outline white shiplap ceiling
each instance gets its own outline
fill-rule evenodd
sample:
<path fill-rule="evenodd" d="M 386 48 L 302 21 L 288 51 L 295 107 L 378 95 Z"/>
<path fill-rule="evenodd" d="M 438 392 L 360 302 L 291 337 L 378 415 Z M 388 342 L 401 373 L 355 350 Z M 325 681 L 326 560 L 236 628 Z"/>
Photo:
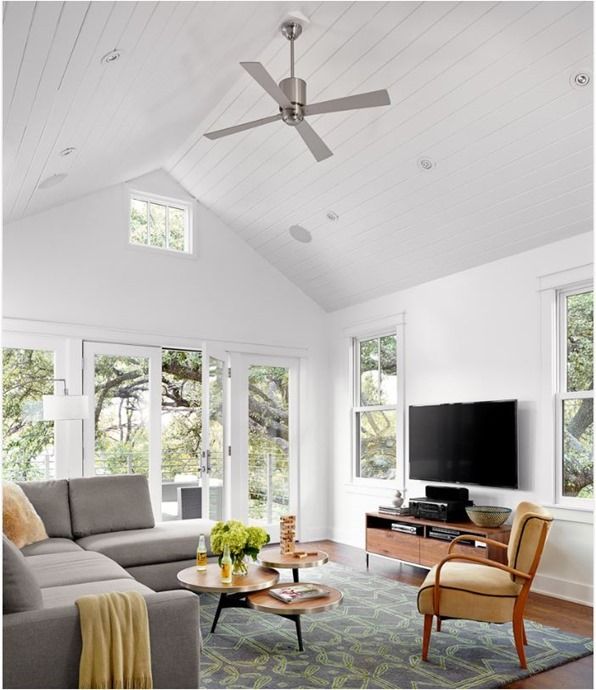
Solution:
<path fill-rule="evenodd" d="M 579 71 L 592 73 L 592 4 L 587 2 L 374 2 L 252 3 L 8 2 L 4 18 L 4 219 L 9 221 L 163 166 L 205 205 L 213 210 L 240 236 L 326 309 L 332 310 L 592 229 L 592 86 L 574 89 L 569 80 Z M 393 103 L 390 107 L 312 117 L 310 122 L 334 152 L 332 158 L 317 164 L 295 132 L 280 122 L 213 142 L 202 137 L 203 132 L 274 114 L 277 106 L 238 65 L 239 60 L 260 60 L 278 81 L 288 74 L 288 44 L 276 31 L 282 18 L 291 10 L 301 10 L 311 21 L 296 44 L 296 74 L 307 80 L 309 102 L 387 87 Z M 287 231 L 297 223 L 312 232 L 311 244 L 298 244 Z M 36 189 L 41 180 L 66 171 L 66 181 L 50 189 Z M 117 47 L 123 58 L 108 67 L 100 63 L 100 57 Z M 416 163 L 423 156 L 437 163 L 432 171 L 423 171 Z M 75 155 L 60 159 L 58 152 L 68 146 L 78 147 Z M 325 217 L 330 209 L 340 216 L 334 224 Z"/>

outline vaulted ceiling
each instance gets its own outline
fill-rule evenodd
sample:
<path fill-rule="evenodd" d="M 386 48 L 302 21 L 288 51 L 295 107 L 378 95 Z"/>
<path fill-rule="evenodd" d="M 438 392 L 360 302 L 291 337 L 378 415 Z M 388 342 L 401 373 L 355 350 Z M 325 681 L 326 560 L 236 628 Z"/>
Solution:
<path fill-rule="evenodd" d="M 309 2 L 140 2 L 8 2 L 4 12 L 4 214 L 7 222 L 163 166 L 193 195 L 222 218 L 229 227 L 326 309 L 332 310 L 592 229 L 592 81 L 585 87 L 575 83 L 576 74 L 585 73 L 592 79 L 592 5 L 587 2 Z M 242 60 L 260 60 L 277 81 L 289 75 L 289 46 L 278 30 L 282 18 L 295 9 L 310 19 L 296 45 L 296 75 L 307 80 L 309 103 L 387 87 L 392 103 L 390 107 L 315 116 L 309 121 L 335 154 L 317 164 L 295 131 L 280 122 L 211 142 L 203 132 L 275 114 L 277 106 L 237 63 Z M 313 242 L 298 244 L 287 231 L 294 224 L 309 230 Z M 37 188 L 40 182 L 61 172 L 69 175 L 54 188 Z M 121 59 L 105 65 L 100 58 L 116 48 Z M 429 171 L 420 165 L 421 158 L 433 162 Z M 67 147 L 76 147 L 75 154 L 60 156 Z"/>

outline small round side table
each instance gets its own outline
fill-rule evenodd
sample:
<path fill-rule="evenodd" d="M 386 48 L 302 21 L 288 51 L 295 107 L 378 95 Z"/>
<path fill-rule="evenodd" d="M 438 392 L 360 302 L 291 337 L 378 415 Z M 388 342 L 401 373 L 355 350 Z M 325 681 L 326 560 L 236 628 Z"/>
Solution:
<path fill-rule="evenodd" d="M 328 554 L 322 551 L 317 551 L 315 555 L 307 556 L 303 558 L 298 558 L 293 554 L 282 554 L 277 546 L 261 551 L 258 556 L 258 562 L 265 567 L 279 569 L 292 569 L 293 577 L 294 582 L 299 582 L 299 570 L 303 568 L 308 568 L 322 566 L 328 562 Z"/>

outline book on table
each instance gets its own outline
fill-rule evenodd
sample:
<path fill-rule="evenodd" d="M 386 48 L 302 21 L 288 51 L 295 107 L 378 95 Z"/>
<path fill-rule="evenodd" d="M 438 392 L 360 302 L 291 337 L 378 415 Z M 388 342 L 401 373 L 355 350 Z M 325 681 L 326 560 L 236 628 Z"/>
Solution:
<path fill-rule="evenodd" d="M 290 603 L 329 596 L 329 592 L 325 589 L 316 585 L 307 583 L 302 584 L 298 583 L 293 585 L 288 584 L 286 587 L 273 588 L 269 590 L 269 594 L 275 598 L 285 603 Z"/>

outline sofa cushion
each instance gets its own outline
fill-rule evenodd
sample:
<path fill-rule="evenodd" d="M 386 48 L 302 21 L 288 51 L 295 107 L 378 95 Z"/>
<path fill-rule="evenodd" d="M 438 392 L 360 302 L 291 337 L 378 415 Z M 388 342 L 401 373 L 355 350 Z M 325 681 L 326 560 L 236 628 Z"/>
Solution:
<path fill-rule="evenodd" d="M 153 527 L 155 523 L 152 510 L 147 479 L 140 475 L 118 475 L 114 476 L 76 478 L 69 481 L 70 506 L 73 535 L 78 538 L 96 534 Z"/>
<path fill-rule="evenodd" d="M 48 537 L 59 537 L 72 539 L 72 534 L 69 503 L 68 484 L 66 479 L 57 480 L 26 482 L 18 482 L 20 487 L 31 502 L 43 522 Z"/>
<path fill-rule="evenodd" d="M 138 582 L 131 578 L 123 579 L 105 580 L 94 582 L 88 582 L 72 585 L 45 588 L 42 590 L 43 604 L 43 608 L 50 608 L 74 605 L 77 599 L 82 596 L 112 592 L 126 592 L 133 591 L 143 594 L 152 594 L 153 590 Z"/>
<path fill-rule="evenodd" d="M 38 583 L 43 588 L 123 578 L 127 579 L 132 577 L 120 566 L 102 554 L 81 550 L 83 551 L 30 556 L 25 559 L 31 568 Z"/>
<path fill-rule="evenodd" d="M 204 533 L 208 537 L 214 522 L 210 520 L 200 519 L 160 522 L 150 529 L 125 531 L 94 535 L 78 539 L 77 543 L 84 548 L 104 554 L 124 567 L 130 567 L 191 559 L 195 557 L 199 534 Z M 208 553 L 210 553 L 210 546 L 208 541 Z"/>
<path fill-rule="evenodd" d="M 48 537 L 41 519 L 33 506 L 23 491 L 17 484 L 10 482 L 3 482 L 3 533 L 19 548 L 44 539 Z"/>
<path fill-rule="evenodd" d="M 32 571 L 24 557 L 13 543 L 3 535 L 3 613 L 15 613 L 42 608 L 42 595 L 40 587 Z"/>
<path fill-rule="evenodd" d="M 72 552 L 81 552 L 83 549 L 70 539 L 62 538 L 50 538 L 26 546 L 21 549 L 21 553 L 25 556 L 31 556 L 55 553 Z"/>
<path fill-rule="evenodd" d="M 445 617 L 501 623 L 511 621 L 515 603 L 522 586 L 512 582 L 510 575 L 505 571 L 482 564 L 452 561 L 445 564 L 441 570 L 440 577 L 441 590 L 440 599 L 440 614 Z M 423 614 L 434 614 L 434 588 L 436 567 L 431 569 L 420 587 L 417 600 L 419 612 Z"/>

